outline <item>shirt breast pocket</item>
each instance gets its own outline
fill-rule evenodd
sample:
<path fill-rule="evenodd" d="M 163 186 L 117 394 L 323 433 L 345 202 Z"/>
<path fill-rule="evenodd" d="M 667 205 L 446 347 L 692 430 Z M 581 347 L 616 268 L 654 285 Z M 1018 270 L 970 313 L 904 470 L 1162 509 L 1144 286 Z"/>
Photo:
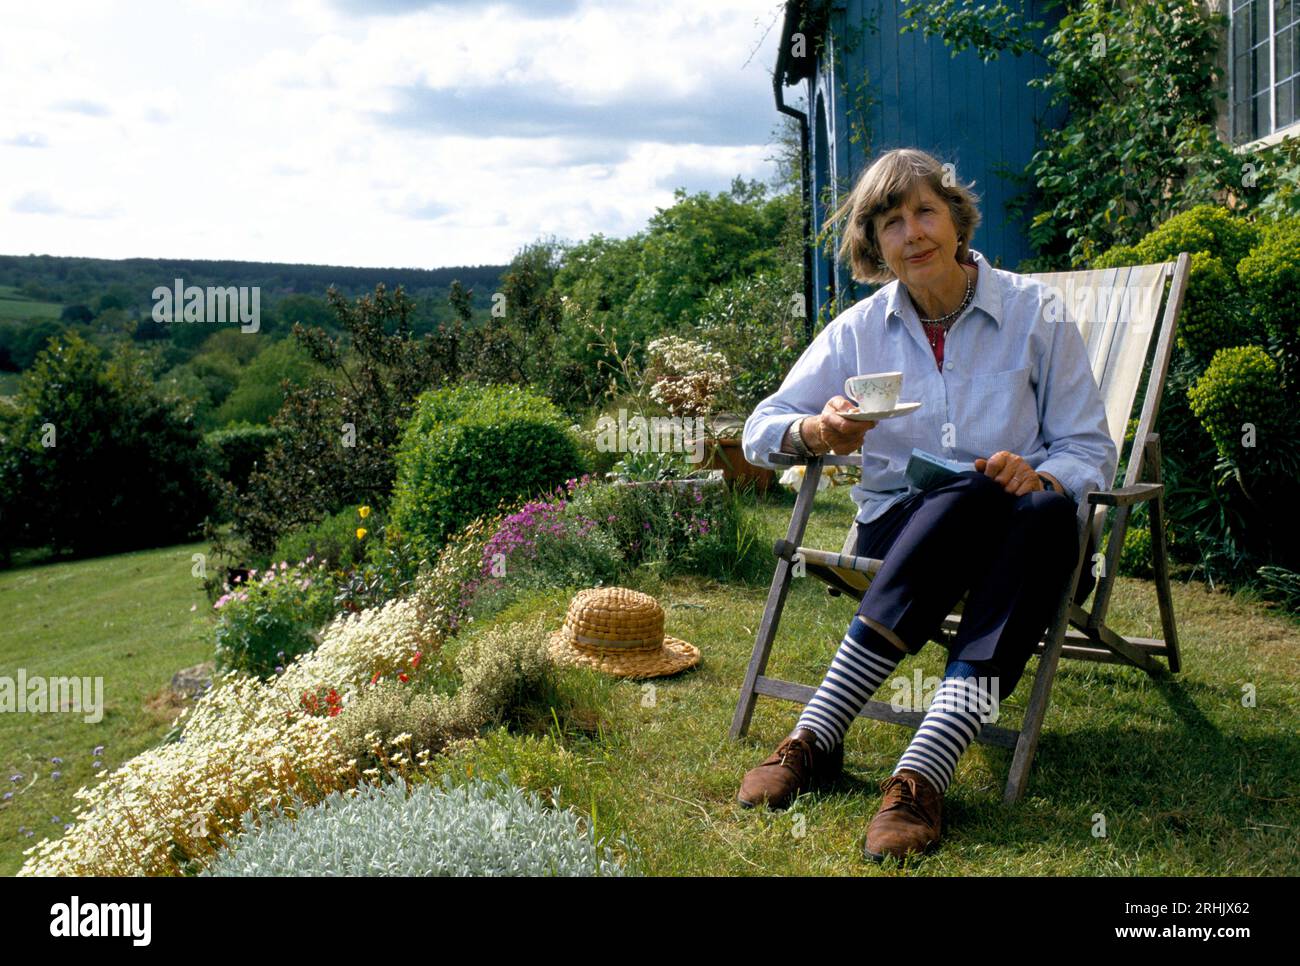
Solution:
<path fill-rule="evenodd" d="M 977 374 L 967 377 L 957 413 L 959 432 L 964 428 L 966 439 L 958 444 L 980 457 L 987 457 L 1002 449 L 1022 455 L 1034 449 L 1039 432 L 1036 398 L 1030 379 L 1032 366 L 1017 369 Z"/>

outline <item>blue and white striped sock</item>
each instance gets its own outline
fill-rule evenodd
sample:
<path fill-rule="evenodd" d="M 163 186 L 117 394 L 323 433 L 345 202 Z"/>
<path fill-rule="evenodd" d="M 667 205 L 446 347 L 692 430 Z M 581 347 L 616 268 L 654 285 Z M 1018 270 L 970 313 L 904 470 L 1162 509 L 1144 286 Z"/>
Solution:
<path fill-rule="evenodd" d="M 849 725 L 905 655 L 884 637 L 870 627 L 859 617 L 855 615 L 820 686 L 802 714 L 795 728 L 807 728 L 816 734 L 815 744 L 823 753 L 842 742 Z"/>
<path fill-rule="evenodd" d="M 893 771 L 895 775 L 904 768 L 922 773 L 941 794 L 946 790 L 954 775 L 958 760 L 978 734 L 984 723 L 990 720 L 993 702 L 991 696 L 992 682 L 974 666 L 960 661 L 953 661 L 912 741 Z"/>

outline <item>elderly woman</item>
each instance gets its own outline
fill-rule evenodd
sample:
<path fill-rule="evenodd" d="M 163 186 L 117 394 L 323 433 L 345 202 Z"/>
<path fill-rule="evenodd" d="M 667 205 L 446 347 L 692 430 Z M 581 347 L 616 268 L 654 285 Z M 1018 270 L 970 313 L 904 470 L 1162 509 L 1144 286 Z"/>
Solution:
<path fill-rule="evenodd" d="M 980 220 L 974 196 L 926 152 L 901 148 L 878 157 L 828 224 L 848 213 L 840 254 L 860 282 L 890 282 L 831 321 L 800 357 L 776 393 L 762 401 L 746 421 L 742 450 L 749 461 L 769 467 L 768 453 L 849 454 L 862 449 L 862 482 L 852 490 L 860 522 L 857 554 L 883 560 L 813 700 L 772 755 L 745 775 L 738 795 L 742 804 L 784 807 L 800 793 L 837 777 L 847 728 L 905 654 L 916 653 L 939 629 L 954 605 L 969 592 L 941 685 L 906 751 L 882 786 L 882 805 L 868 828 L 864 854 L 877 861 L 926 851 L 940 840 L 943 795 L 963 754 L 1002 697 L 1011 693 L 1053 614 L 1059 590 L 1077 562 L 1077 502 L 1085 492 L 1110 485 L 1118 459 L 1080 333 L 1071 319 L 1054 322 L 1044 310 L 1050 291 L 1035 280 L 993 267 L 968 244 Z M 903 372 L 901 400 L 922 402 L 918 410 L 897 418 L 855 422 L 840 414 L 857 407 L 839 393 L 848 376 L 883 371 Z M 913 447 L 975 466 L 922 493 L 909 483 L 904 471 Z M 1075 598 L 1082 602 L 1093 585 L 1090 567 Z"/>

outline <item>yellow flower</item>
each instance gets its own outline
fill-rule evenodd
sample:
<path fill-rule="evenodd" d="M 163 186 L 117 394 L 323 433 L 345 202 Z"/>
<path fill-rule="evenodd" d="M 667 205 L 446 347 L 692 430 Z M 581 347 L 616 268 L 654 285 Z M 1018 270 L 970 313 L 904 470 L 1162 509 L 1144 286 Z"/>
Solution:
<path fill-rule="evenodd" d="M 368 531 L 364 528 L 358 528 L 356 531 L 356 536 L 358 540 L 363 539 L 366 535 Z"/>
<path fill-rule="evenodd" d="M 359 514 L 362 519 L 365 519 L 370 513 L 370 506 L 360 506 L 359 509 Z"/>

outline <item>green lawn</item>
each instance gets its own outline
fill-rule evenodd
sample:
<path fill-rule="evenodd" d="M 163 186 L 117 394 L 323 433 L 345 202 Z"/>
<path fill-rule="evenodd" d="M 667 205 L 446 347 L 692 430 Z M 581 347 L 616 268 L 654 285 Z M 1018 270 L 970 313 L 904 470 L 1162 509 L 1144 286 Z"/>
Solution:
<path fill-rule="evenodd" d="M 40 318 L 50 318 L 57 319 L 62 315 L 63 305 L 59 303 L 33 300 L 21 294 L 12 286 L 0 286 L 0 320 L 9 319 L 22 320 Z"/>
<path fill-rule="evenodd" d="M 945 836 L 939 851 L 914 865 L 915 874 L 1116 875 L 1284 875 L 1300 868 L 1300 693 L 1300 627 L 1257 603 L 1178 582 L 1174 590 L 1186 670 L 1161 681 L 1119 666 L 1063 662 L 1025 799 L 1011 807 L 1000 801 L 1011 752 L 976 743 L 964 756 L 945 803 Z M 640 847 L 651 874 L 878 875 L 898 872 L 860 860 L 861 839 L 879 801 L 878 782 L 887 777 L 913 732 L 897 726 L 859 720 L 848 735 L 845 778 L 834 791 L 804 798 L 792 813 L 742 810 L 734 800 L 739 781 L 793 727 L 798 706 L 760 697 L 748 738 L 732 743 L 727 732 L 767 590 L 694 578 L 662 581 L 644 569 L 630 584 L 657 596 L 667 611 L 666 630 L 702 648 L 702 666 L 680 678 L 639 685 L 566 668 L 552 725 L 549 713 L 438 760 L 440 769 L 460 778 L 506 771 L 514 782 L 543 794 L 558 785 L 560 802 L 593 816 L 600 834 L 625 832 Z M 210 657 L 211 635 L 199 582 L 189 574 L 195 545 L 0 573 L 0 601 L 7 615 L 0 636 L 0 673 L 104 674 L 107 711 L 103 722 L 90 726 L 74 715 L 0 715 L 0 765 L 25 775 L 14 801 L 0 806 L 0 873 L 13 874 L 23 850 L 71 814 L 73 790 L 92 779 L 90 749 L 104 743 L 106 768 L 152 745 L 166 730 L 175 710 L 146 708 L 174 671 Z M 769 668 L 771 674 L 817 684 L 855 608 L 809 577 L 794 582 Z M 1112 609 L 1116 628 L 1139 636 L 1159 636 L 1158 614 L 1150 583 L 1122 579 Z M 853 512 L 846 487 L 818 496 L 807 543 L 838 549 Z M 522 599 L 496 618 L 502 622 L 542 613 L 559 628 L 572 591 L 555 590 Z M 787 492 L 755 509 L 767 542 L 784 533 L 793 499 Z M 1031 660 L 1025 678 L 1003 705 L 1004 725 L 1018 726 L 1037 662 Z M 944 651 L 933 643 L 898 671 L 941 675 Z M 63 757 L 63 778 L 51 782 L 49 758 Z M 1245 684 L 1255 688 L 1256 707 L 1241 704 Z M 35 839 L 19 839 L 19 824 L 38 829 Z M 1093 835 L 1100 812 L 1107 835 Z"/>
<path fill-rule="evenodd" d="M 75 713 L 0 713 L 0 791 L 14 791 L 13 799 L 0 803 L 0 874 L 11 875 L 22 865 L 22 850 L 60 830 L 53 817 L 69 822 L 77 804 L 72 792 L 93 780 L 94 747 L 104 745 L 100 767 L 111 768 L 159 741 L 180 709 L 176 704 L 158 700 L 174 672 L 212 657 L 212 629 L 201 581 L 193 576 L 191 554 L 207 549 L 201 543 L 81 561 L 27 567 L 0 572 L 0 674 L 15 678 L 20 667 L 29 676 L 103 676 L 103 719 L 91 724 Z M 19 834 L 20 825 L 36 832 L 30 839 Z M 9 780 L 16 772 L 24 777 L 15 784 Z"/>
<path fill-rule="evenodd" d="M 939 851 L 911 866 L 918 875 L 1283 875 L 1300 869 L 1300 694 L 1300 631 L 1292 620 L 1272 615 L 1261 605 L 1179 582 L 1174 593 L 1185 671 L 1156 681 L 1135 668 L 1063 661 L 1026 795 L 1013 807 L 1000 801 L 1011 752 L 977 743 L 965 754 L 945 801 L 945 835 Z M 645 581 L 638 585 L 665 605 L 667 631 L 702 648 L 702 666 L 680 678 L 646 685 L 608 680 L 586 671 L 565 671 L 579 703 L 548 737 L 497 734 L 443 763 L 453 775 L 509 773 L 516 782 L 540 792 L 560 785 L 562 802 L 594 815 L 600 831 L 625 832 L 641 846 L 651 873 L 671 875 L 876 875 L 899 871 L 860 860 L 861 841 L 879 802 L 878 783 L 889 775 L 913 733 L 902 726 L 858 720 L 846 739 L 846 777 L 832 793 L 805 797 L 793 813 L 743 810 L 734 800 L 742 774 L 763 759 L 795 723 L 799 705 L 760 697 L 747 739 L 732 743 L 727 734 L 767 591 L 694 580 Z M 813 577 L 793 585 L 768 670 L 777 676 L 817 684 L 856 608 L 846 598 L 832 599 Z M 1123 579 L 1112 604 L 1113 626 L 1138 636 L 1159 637 L 1158 613 L 1151 583 Z M 807 544 L 838 549 L 853 513 L 846 487 L 817 497 Z M 515 605 L 501 620 L 542 611 L 559 627 L 570 595 L 555 591 Z M 1003 725 L 1018 728 L 1037 664 L 1033 658 L 1015 694 L 1003 701 Z M 942 675 L 944 650 L 933 642 L 898 671 Z M 761 508 L 766 540 L 785 533 L 792 499 Z M 1243 684 L 1255 685 L 1256 707 L 1242 707 Z M 1104 816 L 1106 837 L 1094 836 L 1098 813 Z"/>

